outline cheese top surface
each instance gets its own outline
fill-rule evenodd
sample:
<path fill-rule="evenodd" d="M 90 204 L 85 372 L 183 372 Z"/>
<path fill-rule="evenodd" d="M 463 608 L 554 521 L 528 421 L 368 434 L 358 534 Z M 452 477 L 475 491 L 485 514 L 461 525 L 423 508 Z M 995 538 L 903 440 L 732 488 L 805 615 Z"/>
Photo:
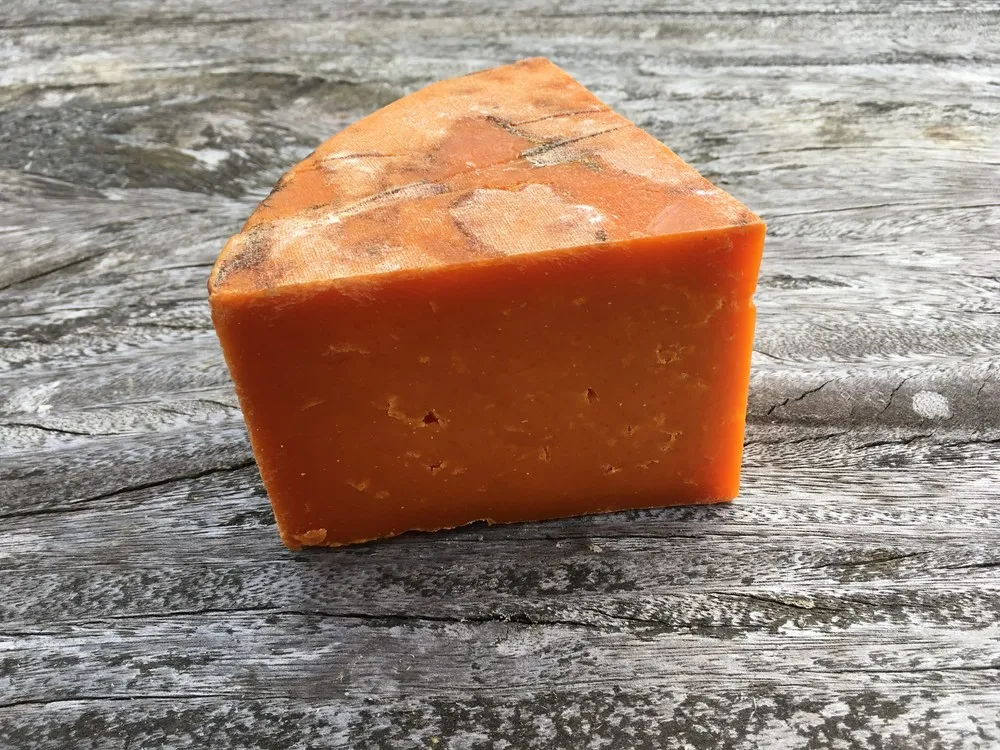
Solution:
<path fill-rule="evenodd" d="M 516 255 L 759 223 L 760 219 L 729 195 L 715 187 L 654 138 L 609 108 L 549 60 L 537 58 L 429 85 L 360 120 L 333 137 L 288 172 L 221 253 L 209 280 L 210 292 L 244 294 L 303 284 L 486 261 Z"/>

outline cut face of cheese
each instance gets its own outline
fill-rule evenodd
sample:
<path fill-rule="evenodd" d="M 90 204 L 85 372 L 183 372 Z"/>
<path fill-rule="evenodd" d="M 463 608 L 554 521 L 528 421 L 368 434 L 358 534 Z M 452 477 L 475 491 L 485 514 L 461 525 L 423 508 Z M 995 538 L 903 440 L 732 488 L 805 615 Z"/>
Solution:
<path fill-rule="evenodd" d="M 511 522 L 630 508 L 731 500 L 738 488 L 754 317 L 752 300 L 765 232 L 761 220 L 548 61 L 533 59 L 429 86 L 369 116 L 332 138 L 286 175 L 221 253 L 209 282 L 213 316 L 282 538 L 290 546 L 346 544 L 418 529 L 441 529 L 476 521 Z"/>

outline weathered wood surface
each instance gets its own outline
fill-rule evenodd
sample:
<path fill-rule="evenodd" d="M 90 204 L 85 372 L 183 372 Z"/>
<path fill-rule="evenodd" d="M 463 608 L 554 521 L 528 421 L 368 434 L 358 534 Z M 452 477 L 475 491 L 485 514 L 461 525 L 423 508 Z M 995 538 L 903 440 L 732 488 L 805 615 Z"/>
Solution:
<path fill-rule="evenodd" d="M 4 0 L 0 13 L 0 748 L 610 747 L 808 747 L 937 748 L 1000 747 L 1000 12 L 994 2 L 850 2 L 823 10 L 805 2 L 588 2 L 268 2 Z M 732 506 L 635 513 L 511 527 L 477 527 L 334 551 L 286 552 L 279 543 L 207 312 L 205 278 L 219 248 L 283 170 L 344 124 L 434 79 L 538 53 L 549 56 L 761 213 L 771 226 L 761 282 L 743 497 Z"/>

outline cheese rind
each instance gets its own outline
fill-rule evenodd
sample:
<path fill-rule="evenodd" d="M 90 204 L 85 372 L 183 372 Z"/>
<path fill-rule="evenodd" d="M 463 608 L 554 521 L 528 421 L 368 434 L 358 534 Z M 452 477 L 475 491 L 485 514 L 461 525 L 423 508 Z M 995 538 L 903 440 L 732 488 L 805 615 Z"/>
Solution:
<path fill-rule="evenodd" d="M 428 87 L 376 113 L 334 137 L 290 173 L 221 254 L 210 283 L 213 316 L 283 540 L 291 547 L 352 543 L 417 529 L 434 530 L 476 521 L 511 522 L 630 508 L 731 500 L 738 488 L 754 317 L 753 298 L 764 235 L 760 220 L 547 61 L 531 60 Z"/>
<path fill-rule="evenodd" d="M 403 98 L 335 135 L 288 173 L 224 249 L 209 281 L 212 294 L 261 292 L 287 286 L 473 262 L 511 255 L 758 223 L 759 219 L 735 199 L 713 186 L 666 147 L 606 106 L 551 62 L 534 59 L 433 85 Z"/>

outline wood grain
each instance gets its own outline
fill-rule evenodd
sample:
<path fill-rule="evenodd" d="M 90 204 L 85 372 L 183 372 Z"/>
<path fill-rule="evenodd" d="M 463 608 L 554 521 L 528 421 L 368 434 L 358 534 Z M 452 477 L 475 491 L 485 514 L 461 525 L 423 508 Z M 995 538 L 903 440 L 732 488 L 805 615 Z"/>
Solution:
<path fill-rule="evenodd" d="M 770 747 L 972 748 L 1000 746 L 1000 127 L 1000 16 L 994 3 L 854 1 L 823 8 L 801 2 L 563 2 L 241 2 L 117 0 L 98 4 L 10 0 L 0 16 L 0 748 L 583 747 L 661 748 Z M 432 80 L 539 53 L 548 56 L 762 215 L 771 228 L 760 283 L 743 496 L 731 506 L 639 512 L 511 527 L 480 526 L 339 550 L 290 553 L 280 546 L 208 314 L 204 279 L 219 249 L 284 170 L 343 125 Z"/>

